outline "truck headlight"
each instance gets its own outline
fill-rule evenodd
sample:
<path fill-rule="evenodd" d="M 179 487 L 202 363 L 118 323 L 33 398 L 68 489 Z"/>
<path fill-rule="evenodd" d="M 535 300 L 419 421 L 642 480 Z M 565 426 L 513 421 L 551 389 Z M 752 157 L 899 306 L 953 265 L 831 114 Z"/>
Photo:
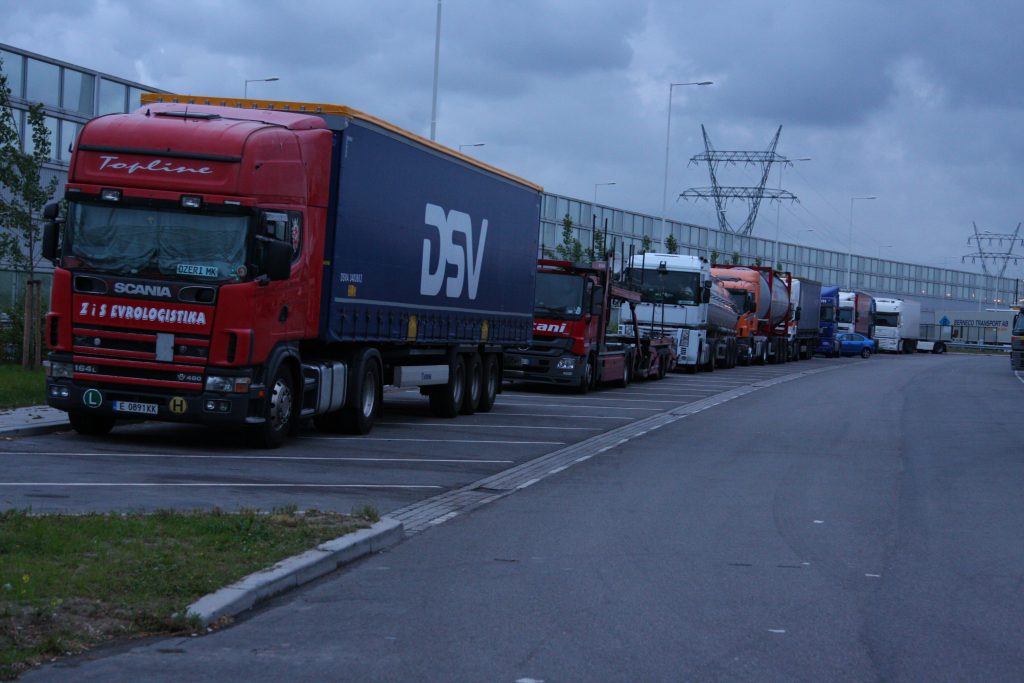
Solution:
<path fill-rule="evenodd" d="M 48 363 L 46 371 L 47 376 L 55 379 L 58 378 L 64 378 L 71 379 L 73 376 L 73 363 L 57 362 L 51 362 Z"/>
<path fill-rule="evenodd" d="M 559 359 L 556 365 L 556 369 L 561 370 L 571 370 L 575 368 L 576 362 L 576 358 L 570 356 L 566 356 Z"/>
<path fill-rule="evenodd" d="M 213 391 L 225 393 L 248 393 L 251 382 L 251 378 L 247 377 L 233 376 L 221 376 L 211 375 L 206 377 L 205 387 L 207 391 Z"/>

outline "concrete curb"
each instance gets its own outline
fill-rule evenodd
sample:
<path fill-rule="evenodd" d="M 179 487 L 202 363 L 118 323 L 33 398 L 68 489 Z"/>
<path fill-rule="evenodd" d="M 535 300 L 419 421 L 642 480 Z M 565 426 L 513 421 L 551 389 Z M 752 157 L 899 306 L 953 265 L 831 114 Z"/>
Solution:
<path fill-rule="evenodd" d="M 65 420 L 60 422 L 45 422 L 41 424 L 11 427 L 0 427 L 0 436 L 16 437 L 17 436 L 30 436 L 53 433 L 59 431 L 71 429 L 69 422 Z"/>
<path fill-rule="evenodd" d="M 404 537 L 404 523 L 393 519 L 383 518 L 371 527 L 326 542 L 308 551 L 281 561 L 269 568 L 247 576 L 235 583 L 204 596 L 187 607 L 187 614 L 198 618 L 205 627 L 223 617 L 236 615 L 271 597 L 300 586 L 335 570 L 342 565 L 396 544 Z"/>

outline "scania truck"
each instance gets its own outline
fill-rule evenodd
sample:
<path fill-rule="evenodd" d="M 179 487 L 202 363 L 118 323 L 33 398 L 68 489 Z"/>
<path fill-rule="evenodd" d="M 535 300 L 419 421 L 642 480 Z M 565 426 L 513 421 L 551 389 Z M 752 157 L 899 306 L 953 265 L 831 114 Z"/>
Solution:
<path fill-rule="evenodd" d="M 490 409 L 500 388 L 504 349 L 531 341 L 541 187 L 345 106 L 165 95 L 146 96 L 137 112 L 93 118 L 81 131 L 70 162 L 65 214 L 59 222 L 55 204 L 46 210 L 44 253 L 56 263 L 45 335 L 50 349 L 46 390 L 48 404 L 68 412 L 72 428 L 84 434 L 103 434 L 124 418 L 245 426 L 255 446 L 277 447 L 308 417 L 321 429 L 367 433 L 380 412 L 383 384 L 420 388 L 434 414 L 447 417 Z"/>

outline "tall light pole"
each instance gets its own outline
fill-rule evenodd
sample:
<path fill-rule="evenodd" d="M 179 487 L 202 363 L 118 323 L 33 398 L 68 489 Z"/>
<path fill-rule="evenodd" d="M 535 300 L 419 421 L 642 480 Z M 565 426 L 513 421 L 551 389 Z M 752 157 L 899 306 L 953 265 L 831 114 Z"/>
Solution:
<path fill-rule="evenodd" d="M 594 195 L 593 206 L 596 207 L 597 199 L 598 187 L 603 186 L 613 186 L 617 184 L 616 182 L 607 182 L 603 183 L 594 183 Z"/>
<path fill-rule="evenodd" d="M 777 212 L 776 233 L 773 251 L 773 260 L 772 267 L 779 263 L 778 258 L 779 235 L 781 220 L 781 199 L 778 199 Z M 780 194 L 783 188 L 782 181 L 783 170 L 786 162 L 780 163 L 779 174 L 779 186 Z M 800 157 L 789 161 L 809 161 L 813 158 L 807 157 Z"/>
<path fill-rule="evenodd" d="M 272 82 L 280 80 L 278 77 L 268 77 L 270 78 L 250 79 L 246 79 L 244 82 L 244 96 L 247 100 L 247 92 L 248 84 L 252 82 Z"/>
<path fill-rule="evenodd" d="M 670 83 L 666 136 L 663 191 L 663 198 L 659 239 L 663 247 L 664 246 L 665 236 L 665 229 L 667 206 L 667 188 L 668 182 L 670 138 L 672 111 L 672 103 L 674 87 L 691 85 L 702 86 L 712 85 L 713 81 L 702 81 L 700 82 Z"/>
<path fill-rule="evenodd" d="M 434 142 L 436 134 L 437 106 L 438 81 L 439 77 L 439 55 L 441 31 L 442 9 L 442 0 L 438 0 L 437 5 L 435 43 L 433 80 L 432 97 L 432 107 L 430 133 L 430 140 Z"/>
<path fill-rule="evenodd" d="M 873 200 L 878 198 L 875 196 L 853 196 L 850 201 L 850 217 L 848 239 L 848 256 L 847 279 L 847 290 L 852 290 L 852 245 L 853 223 L 853 211 L 854 201 L 859 200 Z"/>
<path fill-rule="evenodd" d="M 485 146 L 485 143 L 472 143 L 468 144 L 460 144 L 458 147 L 460 153 L 463 149 L 467 147 L 480 147 Z"/>

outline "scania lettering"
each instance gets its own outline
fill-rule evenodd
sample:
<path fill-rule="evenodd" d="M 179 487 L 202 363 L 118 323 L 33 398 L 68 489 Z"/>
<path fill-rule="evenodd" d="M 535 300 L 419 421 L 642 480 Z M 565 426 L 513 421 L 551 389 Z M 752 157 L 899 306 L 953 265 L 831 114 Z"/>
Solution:
<path fill-rule="evenodd" d="M 107 433 L 120 418 L 244 426 L 256 446 L 277 447 L 308 417 L 321 430 L 368 433 L 381 410 L 384 384 L 420 388 L 434 414 L 445 417 L 490 410 L 501 387 L 505 348 L 531 343 L 541 187 L 345 106 L 147 94 L 137 112 L 99 117 L 84 125 L 72 155 L 66 192 L 67 211 L 59 222 L 56 205 L 47 208 L 43 253 L 56 264 L 45 336 L 50 347 L 47 403 L 68 412 L 74 430 L 92 434 Z"/>

